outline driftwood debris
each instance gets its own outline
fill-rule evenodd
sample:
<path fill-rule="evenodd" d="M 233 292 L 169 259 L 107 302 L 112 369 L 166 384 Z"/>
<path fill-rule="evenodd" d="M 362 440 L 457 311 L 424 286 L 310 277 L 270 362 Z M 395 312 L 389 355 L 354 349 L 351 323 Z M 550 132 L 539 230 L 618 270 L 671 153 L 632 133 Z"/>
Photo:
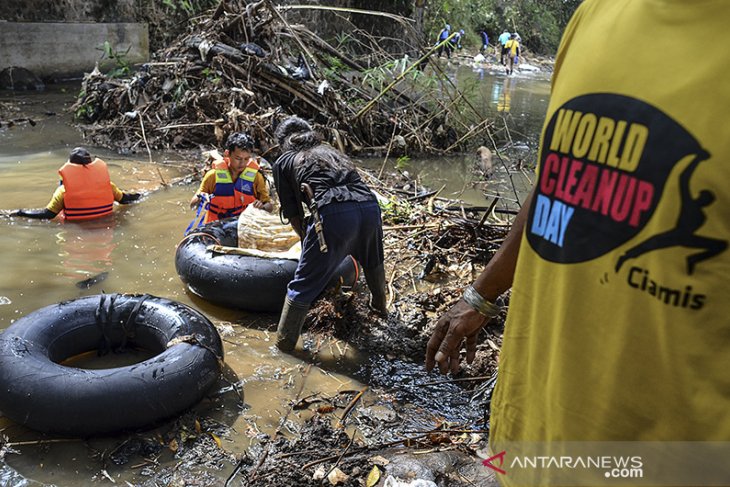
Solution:
<path fill-rule="evenodd" d="M 380 40 L 354 27 L 336 46 L 328 42 L 304 26 L 286 21 L 289 10 L 296 7 L 276 7 L 268 0 L 248 3 L 243 0 L 222 1 L 210 16 L 191 27 L 191 31 L 160 51 L 130 79 L 111 78 L 96 70 L 86 75 L 77 101 L 73 108 L 87 139 L 96 144 L 133 152 L 146 149 L 193 148 L 219 143 L 232 131 L 249 131 L 259 140 L 263 153 L 273 148 L 273 127 L 286 116 L 297 115 L 312 121 L 335 146 L 352 154 L 421 154 L 460 150 L 469 139 L 488 129 L 490 124 L 474 110 L 426 51 L 404 41 L 401 53 L 386 52 Z M 405 39 L 416 39 L 410 20 L 389 14 L 384 20 L 402 24 Z M 331 16 L 346 24 L 345 15 L 356 15 L 351 8 L 347 14 L 332 9 Z M 383 13 L 359 11 L 362 16 Z"/>

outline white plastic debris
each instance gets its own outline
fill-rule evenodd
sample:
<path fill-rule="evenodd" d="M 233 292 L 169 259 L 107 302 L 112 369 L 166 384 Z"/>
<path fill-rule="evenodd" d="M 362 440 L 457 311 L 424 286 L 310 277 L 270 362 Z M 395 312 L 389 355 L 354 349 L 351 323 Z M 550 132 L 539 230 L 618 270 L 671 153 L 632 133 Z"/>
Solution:
<path fill-rule="evenodd" d="M 404 481 L 392 476 L 388 476 L 384 483 L 384 487 L 438 487 L 438 485 L 432 481 L 420 479 L 416 479 L 409 481 Z"/>
<path fill-rule="evenodd" d="M 317 89 L 318 94 L 323 95 L 324 95 L 325 91 L 330 88 L 330 84 L 327 80 L 323 80 L 320 84 Z"/>

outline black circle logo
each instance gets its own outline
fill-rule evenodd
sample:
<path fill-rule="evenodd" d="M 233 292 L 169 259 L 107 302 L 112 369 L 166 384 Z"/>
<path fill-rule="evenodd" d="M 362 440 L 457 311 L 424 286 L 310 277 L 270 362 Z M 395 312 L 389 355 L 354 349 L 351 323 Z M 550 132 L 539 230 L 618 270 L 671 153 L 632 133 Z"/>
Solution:
<path fill-rule="evenodd" d="M 709 156 L 694 137 L 665 113 L 642 101 L 621 95 L 600 93 L 573 98 L 556 110 L 545 129 L 539 161 L 539 178 L 525 230 L 531 247 L 545 260 L 561 263 L 580 263 L 597 258 L 623 244 L 638 234 L 653 215 L 672 169 L 681 161 L 688 159 L 705 159 Z"/>

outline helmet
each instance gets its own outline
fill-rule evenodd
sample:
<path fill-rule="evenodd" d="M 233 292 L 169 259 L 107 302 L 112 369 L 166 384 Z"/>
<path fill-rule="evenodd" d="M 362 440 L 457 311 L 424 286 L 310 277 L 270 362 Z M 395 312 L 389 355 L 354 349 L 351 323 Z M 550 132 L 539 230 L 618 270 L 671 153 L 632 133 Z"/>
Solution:
<path fill-rule="evenodd" d="M 75 147 L 71 152 L 69 156 L 69 162 L 83 165 L 91 163 L 92 159 L 90 153 L 85 149 L 81 147 Z"/>
<path fill-rule="evenodd" d="M 462 35 L 466 34 L 465 33 L 463 29 L 458 32 Z"/>
<path fill-rule="evenodd" d="M 448 24 L 446 24 L 445 27 L 445 29 L 449 31 L 451 30 L 451 26 Z"/>
<path fill-rule="evenodd" d="M 232 152 L 237 148 L 250 151 L 254 148 L 254 141 L 248 134 L 239 132 L 234 133 L 230 134 L 226 141 L 225 145 L 225 149 Z"/>

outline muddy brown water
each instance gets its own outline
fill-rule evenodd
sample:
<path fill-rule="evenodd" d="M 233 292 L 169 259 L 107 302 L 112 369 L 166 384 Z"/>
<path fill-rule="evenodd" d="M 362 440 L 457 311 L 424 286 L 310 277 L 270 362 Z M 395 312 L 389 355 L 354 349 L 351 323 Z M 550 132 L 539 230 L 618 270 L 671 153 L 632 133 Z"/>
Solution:
<path fill-rule="evenodd" d="M 91 147 L 92 152 L 108 162 L 112 179 L 121 189 L 150 191 L 138 204 L 117 206 L 111 218 L 80 224 L 45 222 L 0 216 L 0 331 L 19 318 L 52 303 L 98 293 L 147 293 L 180 301 L 205 313 L 223 333 L 228 380 L 241 382 L 243 398 L 222 381 L 214 398 L 197 407 L 198 412 L 232 428 L 233 433 L 221 438 L 222 449 L 233 456 L 245 452 L 260 433 L 273 434 L 293 398 L 318 393 L 330 397 L 344 390 L 360 390 L 365 386 L 354 373 L 368 358 L 340 341 L 321 345 L 318 357 L 283 355 L 273 346 L 277 316 L 248 314 L 213 306 L 187 292 L 174 269 L 174 250 L 193 214 L 186 206 L 196 184 L 160 188 L 161 178 L 167 181 L 186 175 L 191 156 L 153 152 L 151 165 L 144 150 L 130 157 Z M 0 209 L 44 207 L 58 182 L 57 171 L 72 147 L 82 144 L 79 132 L 70 125 L 67 111 L 79 84 L 52 85 L 45 93 L 15 94 L 0 91 L 0 101 L 12 101 L 37 123 L 0 128 Z M 0 457 L 0 485 L 95 485 L 103 482 L 130 485 L 144 484 L 146 464 L 116 466 L 102 455 L 129 438 L 130 434 L 82 441 L 56 438 L 31 431 L 0 416 L 0 434 L 10 442 L 13 452 Z M 481 104 L 494 116 L 504 115 L 514 128 L 515 150 L 534 150 L 547 101 L 547 81 L 537 78 L 513 79 L 506 87 L 504 77 L 467 72 L 461 75 L 481 84 Z M 472 157 L 408 161 L 406 168 L 421 183 L 436 188 L 445 185 L 442 196 L 458 198 L 477 205 L 485 204 L 485 193 L 511 194 L 506 170 L 490 188 L 471 186 L 478 176 L 474 174 Z M 421 364 L 398 364 L 396 374 L 392 365 L 382 368 L 379 385 L 398 386 L 387 378 L 423 374 Z M 106 361 L 88 356 L 76 365 L 92 368 L 108 367 L 144 359 L 144 355 Z M 222 484 L 235 465 L 230 461 L 221 468 L 200 468 Z M 178 460 L 169 449 L 163 449 L 152 468 L 174 467 Z M 87 289 L 76 284 L 104 273 L 104 277 Z M 510 112 L 505 115 L 503 92 L 510 89 Z M 529 175 L 519 174 L 521 188 L 529 187 Z M 366 166 L 379 170 L 382 159 L 364 162 Z M 363 404 L 375 404 L 376 398 L 369 398 Z M 385 171 L 394 171 L 392 159 Z M 531 135 L 516 137 L 524 131 Z"/>

